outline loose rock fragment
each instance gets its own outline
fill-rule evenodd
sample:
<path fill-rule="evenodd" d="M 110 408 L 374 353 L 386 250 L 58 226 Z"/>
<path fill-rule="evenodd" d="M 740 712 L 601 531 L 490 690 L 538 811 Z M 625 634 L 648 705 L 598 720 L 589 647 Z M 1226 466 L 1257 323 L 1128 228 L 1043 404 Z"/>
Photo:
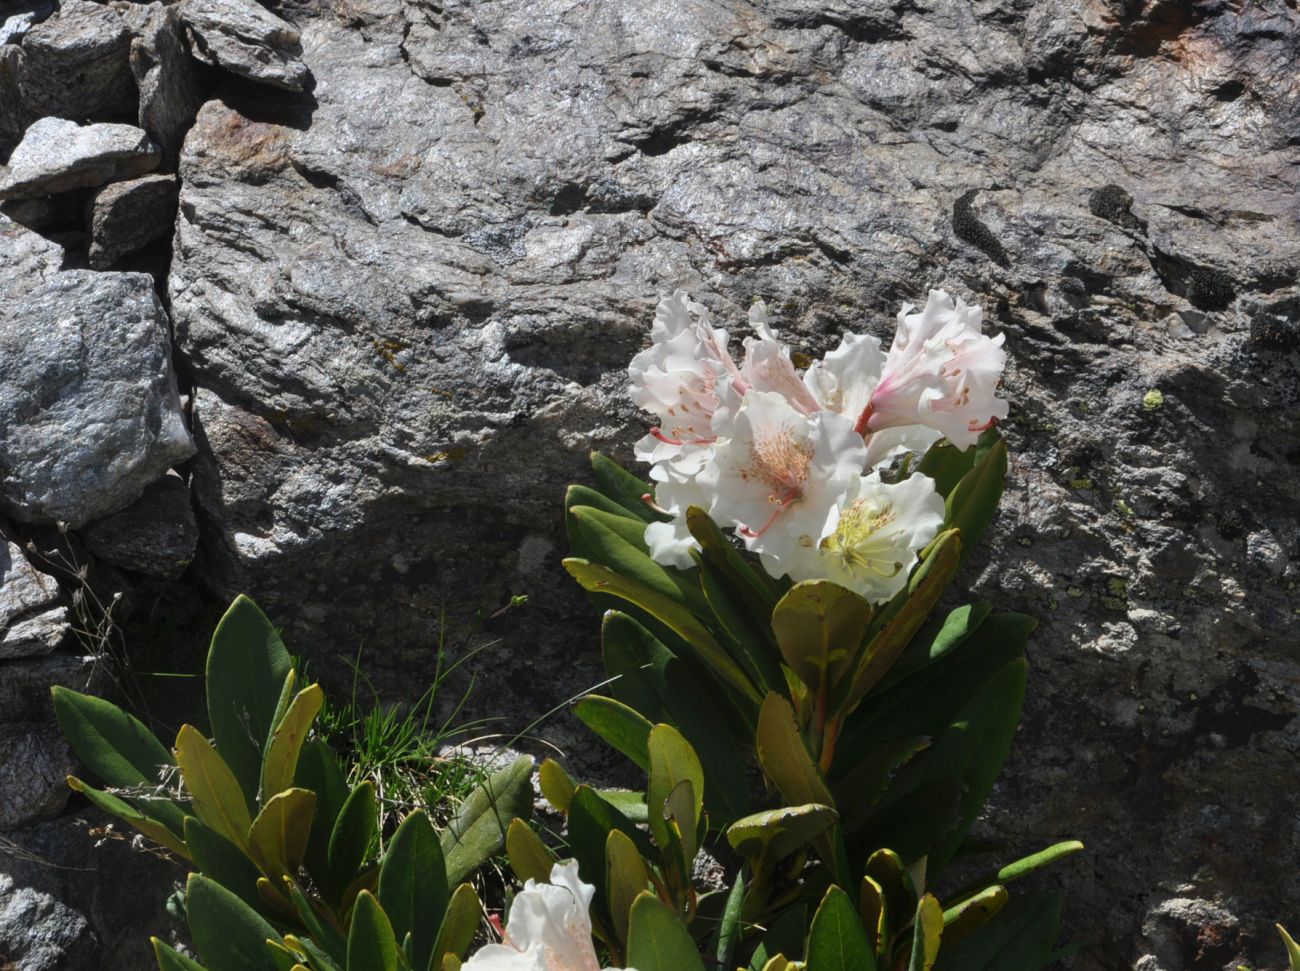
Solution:
<path fill-rule="evenodd" d="M 182 0 L 179 6 L 180 15 L 189 31 L 194 55 L 200 59 L 252 80 L 296 92 L 303 90 L 310 73 L 300 58 L 302 51 L 299 32 L 292 25 L 259 6 L 246 0 Z"/>
<path fill-rule="evenodd" d="M 128 570 L 172 578 L 179 576 L 193 559 L 198 539 L 198 532 L 189 489 L 179 476 L 170 473 L 149 486 L 141 497 L 123 510 L 91 523 L 81 531 L 81 537 L 92 554 L 103 560 Z"/>
<path fill-rule="evenodd" d="M 73 655 L 58 653 L 44 657 L 9 660 L 0 663 L 0 723 L 50 720 L 53 716 L 50 688 L 56 685 L 65 686 L 83 693 L 97 693 L 107 679 L 107 662 L 93 656 Z"/>
<path fill-rule="evenodd" d="M 22 63 L 19 75 L 19 85 L 25 108 L 32 116 L 56 115 L 73 118 L 108 118 L 135 114 L 137 93 L 129 65 L 130 34 L 120 15 L 108 6 L 86 0 L 63 0 L 56 15 L 31 28 L 21 42 Z"/>
<path fill-rule="evenodd" d="M 15 518 L 29 523 L 64 521 L 76 527 L 127 506 L 172 465 L 190 457 L 195 450 L 180 411 L 166 317 L 147 274 L 79 271 L 62 272 L 9 306 L 0 320 L 0 506 Z"/>
<path fill-rule="evenodd" d="M 0 180 L 0 199 L 19 199 L 101 185 L 117 180 L 141 175 L 156 167 L 160 159 L 159 149 L 140 128 L 121 124 L 93 124 L 82 126 L 62 118 L 46 117 L 29 126 L 10 159 L 8 169 Z"/>
<path fill-rule="evenodd" d="M 195 72 L 195 65 L 185 46 L 181 21 L 176 8 L 155 3 L 143 7 L 135 7 L 129 19 L 137 35 L 131 44 L 130 64 L 139 92 L 139 125 L 162 147 L 164 167 L 173 168 L 180 146 L 202 103 Z"/>
<path fill-rule="evenodd" d="M 20 225 L 0 213 L 0 284 L 0 303 L 16 300 L 19 296 L 55 275 L 60 269 L 64 256 L 63 247 Z"/>
<path fill-rule="evenodd" d="M 178 189 L 177 176 L 157 174 L 130 181 L 110 184 L 97 193 L 88 208 L 87 221 L 91 237 L 89 252 L 90 265 L 97 269 L 106 269 L 123 256 L 170 234 L 174 222 Z"/>
<path fill-rule="evenodd" d="M 0 659 L 47 655 L 62 642 L 69 630 L 66 606 L 62 604 L 58 585 L 54 578 L 33 568 L 18 545 L 0 537 Z M 0 668 L 0 684 L 3 684 L 3 668 Z"/>
<path fill-rule="evenodd" d="M 0 801 L 0 832 L 16 828 L 57 814 L 64 806 L 70 792 L 65 779 L 74 767 L 71 753 L 56 724 L 52 722 L 29 722 L 0 725 L 0 792 L 5 795 Z M 0 912 L 0 927 L 4 915 Z"/>

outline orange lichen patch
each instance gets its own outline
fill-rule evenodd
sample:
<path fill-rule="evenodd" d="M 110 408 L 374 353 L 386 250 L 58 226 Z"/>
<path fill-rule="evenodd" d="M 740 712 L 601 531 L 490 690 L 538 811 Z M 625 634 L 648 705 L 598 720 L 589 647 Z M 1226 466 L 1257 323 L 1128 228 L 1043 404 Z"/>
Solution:
<path fill-rule="evenodd" d="M 234 168 L 269 174 L 283 170 L 289 163 L 289 131 L 282 126 L 252 120 L 225 106 L 206 107 L 200 114 L 196 127 L 198 134 L 197 147 L 201 152 Z"/>
<path fill-rule="evenodd" d="M 376 339 L 372 339 L 372 344 L 377 354 L 396 370 L 400 373 L 405 373 L 407 369 L 405 364 L 398 360 L 397 355 L 406 349 L 407 345 L 397 341 Z"/>
<path fill-rule="evenodd" d="M 398 157 L 390 161 L 372 166 L 372 172 L 376 175 L 386 177 L 407 177 L 418 171 L 421 166 L 421 160 L 417 155 L 407 154 Z"/>

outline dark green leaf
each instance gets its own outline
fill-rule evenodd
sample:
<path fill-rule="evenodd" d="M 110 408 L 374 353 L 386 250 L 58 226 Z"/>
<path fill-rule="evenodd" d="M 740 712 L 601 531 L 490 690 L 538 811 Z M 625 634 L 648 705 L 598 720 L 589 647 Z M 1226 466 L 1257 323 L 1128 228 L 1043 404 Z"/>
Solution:
<path fill-rule="evenodd" d="M 306 740 L 299 757 L 294 779 L 295 786 L 314 792 L 317 798 L 304 863 L 309 874 L 318 885 L 324 886 L 330 882 L 328 854 L 329 841 L 339 814 L 349 795 L 345 778 L 336 758 L 325 742 L 318 737 Z"/>
<path fill-rule="evenodd" d="M 266 946 L 266 940 L 279 940 L 279 935 L 272 926 L 237 896 L 201 874 L 191 874 L 187 883 L 186 904 L 189 929 L 197 952 L 210 971 L 277 971 L 277 965 Z"/>
<path fill-rule="evenodd" d="M 1053 957 L 1053 947 L 1059 932 L 1061 897 L 1055 894 L 1032 894 L 1014 896 L 994 918 L 951 947 L 943 947 L 935 966 L 935 971 L 1036 971 L 1047 966 Z"/>
<path fill-rule="evenodd" d="M 574 714 L 589 728 L 644 771 L 649 770 L 649 755 L 647 745 L 653 724 L 636 711 L 619 701 L 596 695 L 588 695 L 574 705 Z"/>
<path fill-rule="evenodd" d="M 725 969 L 734 968 L 734 955 L 741 938 L 741 921 L 742 907 L 745 897 L 747 868 L 742 868 L 735 878 L 726 898 L 726 905 L 713 940 L 712 955 L 718 967 Z"/>
<path fill-rule="evenodd" d="M 263 749 L 271 735 L 276 713 L 285 681 L 291 669 L 291 660 L 276 630 L 257 606 L 241 594 L 223 616 L 214 633 L 207 660 L 206 677 L 209 718 L 218 751 L 235 776 L 246 798 L 250 815 L 256 813 Z"/>
<path fill-rule="evenodd" d="M 437 835 L 424 812 L 418 810 L 405 818 L 387 845 L 379 873 L 378 898 L 392 925 L 394 936 L 401 941 L 410 933 L 412 964 L 418 968 L 428 967 L 449 896 L 445 862 Z"/>
<path fill-rule="evenodd" d="M 531 816 L 533 793 L 531 784 L 532 760 L 526 756 L 493 773 L 465 799 L 442 835 L 441 843 L 447 866 L 447 879 L 449 886 L 459 884 L 484 862 L 503 848 L 510 823 L 513 818 L 527 819 Z"/>
<path fill-rule="evenodd" d="M 654 894 L 647 892 L 637 898 L 631 909 L 627 955 L 627 964 L 639 971 L 704 971 L 704 966 L 696 946 L 683 924 Z"/>
<path fill-rule="evenodd" d="M 255 910 L 262 911 L 266 906 L 257 892 L 256 885 L 261 873 L 245 853 L 219 833 L 192 816 L 185 819 L 184 828 L 185 840 L 195 865 L 203 874 L 234 894 Z"/>
<path fill-rule="evenodd" d="M 807 963 L 818 971 L 875 971 L 875 957 L 855 908 L 847 894 L 837 886 L 832 886 L 826 893 L 814 916 L 809 933 L 807 955 Z"/>
<path fill-rule="evenodd" d="M 601 493 L 617 503 L 628 511 L 650 522 L 653 516 L 643 497 L 654 492 L 652 485 L 629 472 L 617 463 L 600 453 L 592 451 L 590 459 L 597 484 Z"/>
<path fill-rule="evenodd" d="M 801 959 L 804 952 L 804 942 L 807 925 L 807 909 L 804 904 L 798 903 L 782 911 L 774 920 L 769 923 L 750 961 L 749 971 L 762 971 L 768 961 L 779 954 L 791 960 Z"/>
<path fill-rule="evenodd" d="M 339 813 L 331 834 L 327 850 L 329 879 L 326 895 L 334 904 L 341 903 L 346 891 L 356 879 L 367 858 L 377 829 L 378 811 L 373 784 L 367 780 L 354 787 Z"/>
<path fill-rule="evenodd" d="M 982 601 L 957 607 L 942 619 L 932 618 L 916 634 L 875 691 L 885 691 L 898 682 L 940 660 L 957 648 L 972 635 L 992 610 L 990 602 Z"/>
<path fill-rule="evenodd" d="M 398 971 L 398 948 L 392 927 L 385 913 L 374 896 L 368 891 L 362 890 L 358 896 L 353 910 L 347 945 L 347 971 Z"/>
<path fill-rule="evenodd" d="M 206 971 L 203 967 L 190 958 L 172 948 L 155 937 L 150 939 L 153 947 L 160 971 Z"/>
<path fill-rule="evenodd" d="M 1005 442 L 1000 441 L 981 454 L 971 471 L 953 488 L 946 501 L 946 526 L 960 529 L 962 539 L 961 562 L 963 563 L 974 549 L 993 516 L 1004 489 L 1007 469 L 1007 451 Z"/>

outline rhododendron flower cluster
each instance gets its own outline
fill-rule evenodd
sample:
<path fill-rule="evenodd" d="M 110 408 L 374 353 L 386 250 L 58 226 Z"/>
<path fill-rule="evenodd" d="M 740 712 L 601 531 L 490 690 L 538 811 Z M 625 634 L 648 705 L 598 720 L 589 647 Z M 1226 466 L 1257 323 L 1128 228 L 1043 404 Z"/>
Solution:
<path fill-rule="evenodd" d="M 931 479 L 918 473 L 892 482 L 885 473 L 899 453 L 922 451 L 943 437 L 963 451 L 1007 413 L 1007 403 L 994 395 L 1005 364 L 1004 337 L 983 335 L 981 310 L 934 289 L 922 310 L 904 305 L 888 352 L 870 335 L 846 334 L 836 348 L 801 373 L 773 329 L 766 306 L 758 301 L 748 314 L 753 335 L 744 339 L 741 363 L 732 358 L 727 331 L 714 327 L 707 309 L 681 290 L 660 302 L 652 328 L 652 344 L 629 365 L 632 399 L 659 423 L 636 447 L 636 457 L 651 464 L 655 504 L 673 519 L 648 526 L 645 539 L 656 562 L 688 569 L 695 544 L 685 523 L 686 509 L 696 505 L 736 533 L 771 574 L 796 580 L 830 579 L 877 603 L 889 599 L 903 586 L 917 556 L 943 526 L 944 504 Z"/>
<path fill-rule="evenodd" d="M 578 877 L 578 862 L 554 863 L 549 884 L 540 884 L 530 878 L 512 901 L 502 943 L 485 945 L 462 965 L 463 971 L 602 971 L 593 943 L 589 909 L 595 888 Z M 622 971 L 637 971 L 633 967 Z"/>

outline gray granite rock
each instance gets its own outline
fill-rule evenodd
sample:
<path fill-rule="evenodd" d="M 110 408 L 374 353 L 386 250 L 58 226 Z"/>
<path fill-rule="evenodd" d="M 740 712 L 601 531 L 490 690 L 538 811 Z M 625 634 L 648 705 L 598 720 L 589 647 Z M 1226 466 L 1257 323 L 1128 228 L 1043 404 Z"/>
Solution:
<path fill-rule="evenodd" d="M 142 130 L 129 125 L 104 123 L 81 126 L 72 121 L 46 116 L 33 123 L 26 131 L 10 158 L 8 166 L 0 180 L 0 199 L 19 199 L 99 185 L 144 174 L 157 166 L 160 156 L 158 148 Z"/>
<path fill-rule="evenodd" d="M 0 281 L 5 299 L 11 301 L 51 278 L 61 269 L 65 251 L 57 244 L 13 221 L 6 214 L 0 213 Z"/>
<path fill-rule="evenodd" d="M 60 645 L 68 635 L 70 628 L 66 606 L 62 602 L 59 586 L 53 577 L 33 568 L 18 545 L 0 535 L 0 660 L 48 654 Z"/>
<path fill-rule="evenodd" d="M 167 320 L 147 274 L 76 271 L 61 272 L 0 311 L 0 506 L 15 519 L 26 522 L 66 522 L 75 527 L 126 507 L 170 467 L 193 454 L 193 445 L 181 413 L 171 359 Z"/>
<path fill-rule="evenodd" d="M 6 4 L 3 20 L 0 20 L 0 45 L 20 43 L 24 35 L 53 12 L 55 8 L 52 0 L 31 0 L 31 2 Z"/>
<path fill-rule="evenodd" d="M 90 656 L 55 654 L 47 657 L 0 661 L 0 723 L 50 721 L 53 717 L 50 690 L 55 685 L 65 686 L 83 693 L 97 693 L 106 687 L 106 661 Z"/>
<path fill-rule="evenodd" d="M 0 44 L 0 163 L 5 162 L 20 139 L 28 121 L 19 90 L 18 79 L 19 68 L 22 57 L 20 48 L 14 44 Z"/>
<path fill-rule="evenodd" d="M 403 697 L 437 637 L 442 606 L 467 625 L 522 592 L 532 599 L 482 632 L 503 639 L 481 661 L 479 711 L 519 713 L 514 729 L 600 678 L 597 617 L 561 572 L 560 497 L 593 446 L 625 456 L 645 425 L 626 399 L 624 367 L 646 339 L 655 297 L 685 284 L 736 327 L 753 295 L 767 298 L 792 342 L 817 355 L 852 328 L 888 337 L 898 305 L 940 285 L 980 303 L 1007 340 L 1013 472 L 1002 516 L 963 578 L 978 594 L 1039 617 L 1025 725 L 988 819 L 1023 851 L 1078 835 L 1091 851 L 1045 879 L 1067 889 L 1066 938 L 1096 941 L 1066 966 L 1099 971 L 1155 957 L 1166 971 L 1198 968 L 1195 947 L 1172 953 L 1143 930 L 1162 899 L 1211 899 L 1239 922 L 1231 961 L 1277 964 L 1270 920 L 1300 910 L 1291 766 L 1300 750 L 1293 603 L 1300 567 L 1296 353 L 1284 309 L 1300 290 L 1293 133 L 1300 122 L 1300 24 L 1283 0 L 1251 5 L 999 0 L 879 2 L 449 2 L 435 6 L 372 0 L 352 8 L 348 25 L 303 11 L 299 25 L 315 99 L 268 104 L 233 92 L 204 106 L 186 142 L 170 294 L 178 340 L 196 375 L 203 577 L 222 594 L 249 589 L 330 678 L 330 658 L 382 643 L 363 663 L 388 694 Z M 544 732 L 570 750 L 582 734 L 557 719 Z"/>
<path fill-rule="evenodd" d="M 176 7 L 152 3 L 147 5 L 135 5 L 125 16 L 136 35 L 131 43 L 130 64 L 139 92 L 139 124 L 162 149 L 164 168 L 174 168 L 181 143 L 202 102 L 193 61 L 186 48 L 181 21 Z"/>
<path fill-rule="evenodd" d="M 8 967 L 21 971 L 61 971 L 91 967 L 88 963 L 95 951 L 95 938 L 84 916 L 50 894 L 17 885 L 12 877 L 0 872 L 0 952 Z"/>
<path fill-rule="evenodd" d="M 79 532 L 88 550 L 97 557 L 119 567 L 137 572 L 172 578 L 179 576 L 193 560 L 198 539 L 198 532 L 189 489 L 179 476 L 170 473 L 147 487 L 141 497 L 121 511 L 90 523 Z"/>
<path fill-rule="evenodd" d="M 74 769 L 73 756 L 58 727 L 51 721 L 0 723 L 0 833 L 56 816 L 66 804 L 69 794 L 66 778 Z"/>
<path fill-rule="evenodd" d="M 299 31 L 294 26 L 250 0 L 181 0 L 178 9 L 189 34 L 193 54 L 199 59 L 251 80 L 291 91 L 302 91 L 311 74 L 303 62 Z"/>
<path fill-rule="evenodd" d="M 113 183 L 97 191 L 87 208 L 87 222 L 90 235 L 89 260 L 92 269 L 107 269 L 123 256 L 161 238 L 169 237 L 175 220 L 178 187 L 176 175 L 155 174 L 129 181 Z"/>
<path fill-rule="evenodd" d="M 119 14 L 108 5 L 87 0 L 62 0 L 56 14 L 29 29 L 22 40 L 19 87 L 27 113 L 33 117 L 54 116 L 82 120 L 105 120 L 136 115 L 137 94 L 129 63 L 130 35 Z"/>

